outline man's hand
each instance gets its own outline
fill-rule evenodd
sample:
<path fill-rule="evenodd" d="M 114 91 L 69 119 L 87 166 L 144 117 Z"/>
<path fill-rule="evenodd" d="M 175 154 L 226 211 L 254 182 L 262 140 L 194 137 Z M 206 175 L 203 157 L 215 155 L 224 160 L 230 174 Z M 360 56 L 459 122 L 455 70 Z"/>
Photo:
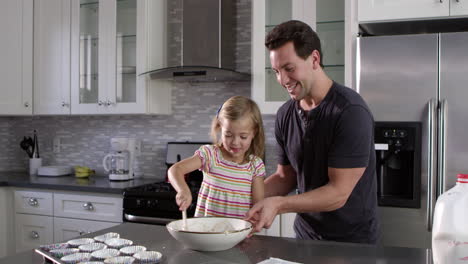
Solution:
<path fill-rule="evenodd" d="M 254 227 L 251 233 L 260 232 L 264 228 L 269 228 L 272 224 L 276 216 L 279 212 L 283 197 L 277 196 L 266 198 L 256 203 L 247 213 L 244 219 L 252 223 Z"/>
<path fill-rule="evenodd" d="M 178 192 L 176 196 L 176 202 L 179 207 L 179 210 L 182 211 L 186 210 L 191 204 L 192 202 L 192 196 L 190 191 L 186 191 L 184 190 L 179 192 Z"/>

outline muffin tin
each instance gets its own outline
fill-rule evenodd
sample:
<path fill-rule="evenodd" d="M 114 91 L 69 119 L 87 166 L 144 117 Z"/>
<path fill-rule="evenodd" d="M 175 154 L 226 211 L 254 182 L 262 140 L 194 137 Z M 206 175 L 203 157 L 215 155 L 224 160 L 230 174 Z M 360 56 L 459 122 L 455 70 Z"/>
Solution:
<path fill-rule="evenodd" d="M 61 261 L 67 264 L 76 264 L 80 262 L 87 261 L 89 261 L 91 258 L 91 253 L 75 253 L 73 254 L 67 255 L 60 258 Z"/>
<path fill-rule="evenodd" d="M 55 257 L 58 258 L 62 258 L 64 256 L 80 252 L 78 248 L 64 248 L 62 249 L 58 249 L 50 250 L 49 253 Z"/>
<path fill-rule="evenodd" d="M 34 251 L 41 255 L 46 259 L 58 264 L 80 264 L 116 263 L 121 264 L 133 263 L 137 264 L 146 263 L 159 263 L 162 257 L 162 253 L 155 251 L 145 251 L 148 249 L 141 245 L 133 245 L 133 241 L 123 238 L 117 233 L 108 233 L 92 238 L 82 238 L 70 240 L 65 243 L 59 243 L 47 245 L 42 245 Z"/>

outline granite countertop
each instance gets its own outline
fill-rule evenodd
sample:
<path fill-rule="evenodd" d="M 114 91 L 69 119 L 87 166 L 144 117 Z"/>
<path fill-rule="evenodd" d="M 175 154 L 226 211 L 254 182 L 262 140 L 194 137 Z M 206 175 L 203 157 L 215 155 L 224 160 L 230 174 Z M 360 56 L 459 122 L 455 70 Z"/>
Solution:
<path fill-rule="evenodd" d="M 303 263 L 326 264 L 336 263 L 343 264 L 353 263 L 365 264 L 369 263 L 402 264 L 432 264 L 432 255 L 430 250 L 413 248 L 379 247 L 357 244 L 304 240 L 285 238 L 262 236 L 257 235 L 245 240 L 233 248 L 228 250 L 215 252 L 203 252 L 187 249 L 171 236 L 164 226 L 128 223 L 123 224 L 83 236 L 81 237 L 92 237 L 109 232 L 117 232 L 123 237 L 134 241 L 134 245 L 143 245 L 149 250 L 155 250 L 164 254 L 161 263 L 179 264 L 194 263 L 257 263 L 271 257 Z M 43 263 L 42 257 L 33 251 L 33 249 L 0 259 L 0 264 L 15 263 L 35 264 Z"/>
<path fill-rule="evenodd" d="M 133 187 L 156 182 L 158 181 L 155 179 L 140 178 L 127 181 L 110 181 L 106 176 L 92 176 L 88 178 L 77 178 L 72 175 L 53 177 L 45 177 L 31 176 L 25 172 L 0 172 L 0 186 L 6 186 L 41 189 L 64 190 L 70 191 L 93 192 L 122 194 L 125 188 Z"/>

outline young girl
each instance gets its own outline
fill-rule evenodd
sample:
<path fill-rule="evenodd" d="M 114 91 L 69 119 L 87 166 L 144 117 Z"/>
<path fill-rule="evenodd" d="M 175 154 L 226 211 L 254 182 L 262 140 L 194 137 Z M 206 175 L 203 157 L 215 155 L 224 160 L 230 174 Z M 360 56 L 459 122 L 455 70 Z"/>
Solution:
<path fill-rule="evenodd" d="M 264 154 L 264 133 L 261 115 L 258 107 L 255 102 L 248 98 L 240 96 L 234 96 L 227 100 L 221 107 L 212 122 L 211 135 L 214 144 L 201 146 L 193 156 L 176 163 L 168 171 L 169 180 L 177 192 L 176 202 L 182 212 L 190 206 L 192 199 L 190 190 L 184 179 L 185 174 L 198 169 L 203 172 L 203 180 L 199 191 L 195 217 L 206 216 L 221 216 L 243 218 L 252 205 L 264 197 L 264 185 L 265 167 L 261 158 Z"/>

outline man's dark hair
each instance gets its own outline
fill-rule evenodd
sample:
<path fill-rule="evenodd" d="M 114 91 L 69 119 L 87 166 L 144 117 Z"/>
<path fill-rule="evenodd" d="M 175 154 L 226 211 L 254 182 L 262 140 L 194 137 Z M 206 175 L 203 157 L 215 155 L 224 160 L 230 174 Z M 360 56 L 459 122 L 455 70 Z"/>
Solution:
<path fill-rule="evenodd" d="M 293 42 L 295 51 L 297 55 L 303 59 L 307 59 L 314 50 L 318 51 L 320 55 L 320 65 L 323 69 L 323 55 L 321 49 L 321 45 L 320 40 L 317 34 L 310 26 L 303 22 L 295 20 L 290 20 L 274 27 L 267 35 L 265 39 L 265 45 L 269 50 L 273 50 L 278 48 L 290 41 Z"/>

